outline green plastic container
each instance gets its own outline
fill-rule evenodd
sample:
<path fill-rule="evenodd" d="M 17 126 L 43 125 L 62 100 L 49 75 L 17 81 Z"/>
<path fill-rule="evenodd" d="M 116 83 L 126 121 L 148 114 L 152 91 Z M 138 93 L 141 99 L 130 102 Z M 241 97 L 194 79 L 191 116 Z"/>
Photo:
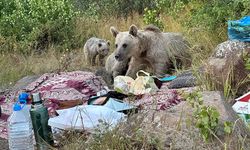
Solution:
<path fill-rule="evenodd" d="M 35 93 L 33 94 L 32 95 L 32 104 L 30 112 L 32 123 L 36 141 L 36 143 L 38 147 L 38 149 L 48 149 L 49 145 L 53 145 L 53 141 L 51 128 L 52 127 L 48 126 L 48 121 L 49 117 L 47 108 L 44 106 L 41 100 L 40 95 L 39 93 Z"/>

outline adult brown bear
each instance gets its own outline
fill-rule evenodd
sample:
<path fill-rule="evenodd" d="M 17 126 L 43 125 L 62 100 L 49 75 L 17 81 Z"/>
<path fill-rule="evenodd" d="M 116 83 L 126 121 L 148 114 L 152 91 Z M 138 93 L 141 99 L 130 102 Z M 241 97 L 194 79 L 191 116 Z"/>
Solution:
<path fill-rule="evenodd" d="M 112 34 L 115 38 L 115 59 L 118 61 L 122 61 L 126 59 L 131 58 L 128 69 L 126 75 L 135 78 L 136 74 L 140 69 L 144 69 L 145 66 L 152 68 L 154 74 L 159 77 L 163 76 L 166 72 L 170 70 L 170 66 L 177 66 L 178 64 L 187 66 L 191 64 L 191 56 L 189 52 L 189 43 L 185 40 L 181 34 L 177 33 L 166 33 L 162 32 L 156 27 L 152 25 L 146 26 L 143 30 L 139 30 L 135 25 L 130 25 L 129 31 L 123 32 L 118 31 L 115 27 L 111 27 L 110 30 Z"/>

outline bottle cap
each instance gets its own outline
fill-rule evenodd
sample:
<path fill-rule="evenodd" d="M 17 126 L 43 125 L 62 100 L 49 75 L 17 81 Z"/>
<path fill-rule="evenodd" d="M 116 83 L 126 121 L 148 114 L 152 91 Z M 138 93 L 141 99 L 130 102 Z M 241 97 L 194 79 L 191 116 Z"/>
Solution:
<path fill-rule="evenodd" d="M 16 103 L 15 103 L 13 107 L 13 110 L 16 111 L 20 111 L 22 108 L 20 104 Z"/>
<path fill-rule="evenodd" d="M 29 96 L 29 94 L 24 92 L 24 93 L 19 94 L 19 96 L 18 100 L 21 104 L 26 103 L 27 103 L 27 100 Z"/>
<path fill-rule="evenodd" d="M 33 93 L 32 96 L 32 101 L 33 103 L 37 103 L 41 102 L 40 93 Z"/>

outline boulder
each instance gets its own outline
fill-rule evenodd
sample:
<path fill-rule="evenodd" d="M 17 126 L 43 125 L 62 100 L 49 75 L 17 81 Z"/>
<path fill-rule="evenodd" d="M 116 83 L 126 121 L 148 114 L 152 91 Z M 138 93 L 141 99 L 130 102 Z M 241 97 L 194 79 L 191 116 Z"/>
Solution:
<path fill-rule="evenodd" d="M 235 121 L 235 114 L 232 109 L 229 105 L 230 104 L 226 103 L 224 98 L 220 91 L 203 91 L 202 94 L 203 103 L 206 107 L 207 106 L 215 107 L 218 111 L 220 115 L 219 120 L 221 121 L 219 122 L 231 121 Z M 184 101 L 179 104 L 167 110 L 166 115 L 168 121 L 168 125 L 173 126 L 177 124 L 180 120 L 184 119 L 183 121 L 189 118 L 192 118 L 193 110 L 191 106 L 187 101 Z"/>
<path fill-rule="evenodd" d="M 150 110 L 144 114 L 140 114 L 137 116 L 143 120 L 144 130 L 150 133 L 157 134 L 159 138 L 164 139 L 165 143 L 165 148 L 174 149 L 207 149 L 211 146 L 213 146 L 213 149 L 220 149 L 224 147 L 220 145 L 219 141 L 215 140 L 211 143 L 204 143 L 200 135 L 199 130 L 194 124 L 193 109 L 187 101 L 183 101 L 177 105 L 172 107 L 165 111 L 156 111 Z M 204 105 L 209 106 L 215 107 L 218 111 L 220 115 L 219 120 L 219 126 L 217 134 L 221 141 L 226 140 L 224 134 L 224 129 L 223 122 L 228 121 L 235 123 L 234 133 L 231 137 L 235 143 L 231 142 L 228 146 L 232 146 L 228 149 L 234 149 L 235 145 L 239 144 L 237 138 L 246 136 L 250 137 L 250 133 L 249 131 L 241 120 L 235 121 L 239 118 L 228 103 L 225 100 L 221 92 L 217 91 L 206 91 L 202 93 Z M 138 118 L 134 120 L 139 120 Z M 250 146 L 248 145 L 244 145 L 244 146 Z"/>
<path fill-rule="evenodd" d="M 225 41 L 217 46 L 215 49 L 214 53 L 212 55 L 208 60 L 205 65 L 205 73 L 209 75 L 209 76 L 214 82 L 217 89 L 222 90 L 224 89 L 225 84 L 230 84 L 233 89 L 237 89 L 238 93 L 236 93 L 240 95 L 242 94 L 250 89 L 250 82 L 249 78 L 250 70 L 245 69 L 245 63 L 243 57 L 250 57 L 250 43 L 237 41 Z"/>
<path fill-rule="evenodd" d="M 12 91 L 18 91 L 23 89 L 27 87 L 26 86 L 33 82 L 41 76 L 38 75 L 31 75 L 33 76 L 28 76 L 24 77 L 16 82 L 16 83 L 12 89 Z"/>

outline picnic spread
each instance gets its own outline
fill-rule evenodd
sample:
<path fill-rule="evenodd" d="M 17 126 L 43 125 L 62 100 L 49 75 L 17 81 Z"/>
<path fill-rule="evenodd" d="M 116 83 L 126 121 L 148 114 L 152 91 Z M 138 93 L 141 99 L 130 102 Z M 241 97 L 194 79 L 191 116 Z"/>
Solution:
<path fill-rule="evenodd" d="M 73 107 L 80 105 L 84 106 L 90 105 L 89 101 L 98 95 L 100 97 L 106 97 L 108 92 L 108 103 L 102 104 L 99 102 L 102 107 L 110 108 L 114 111 L 118 111 L 135 108 L 144 109 L 148 110 L 153 109 L 163 111 L 181 102 L 182 98 L 178 93 L 176 89 L 168 89 L 169 82 L 163 82 L 162 87 L 153 93 L 138 94 L 133 97 L 133 101 L 130 100 L 128 96 L 108 89 L 105 82 L 99 77 L 90 72 L 76 71 L 71 72 L 50 73 L 44 74 L 23 89 L 18 91 L 13 91 L 5 95 L 1 96 L 0 102 L 2 109 L 2 114 L 0 120 L 0 137 L 7 139 L 7 118 L 11 115 L 13 106 L 19 94 L 26 92 L 30 94 L 39 92 L 44 104 L 48 109 L 49 114 L 50 118 L 54 118 L 58 113 L 60 117 L 60 113 L 65 108 L 73 109 L 77 109 Z M 31 102 L 30 97 L 28 101 L 29 105 Z M 120 102 L 124 103 L 121 106 L 117 105 L 122 103 Z M 97 106 L 97 104 L 91 104 Z M 192 90 L 191 88 L 188 90 Z"/>

